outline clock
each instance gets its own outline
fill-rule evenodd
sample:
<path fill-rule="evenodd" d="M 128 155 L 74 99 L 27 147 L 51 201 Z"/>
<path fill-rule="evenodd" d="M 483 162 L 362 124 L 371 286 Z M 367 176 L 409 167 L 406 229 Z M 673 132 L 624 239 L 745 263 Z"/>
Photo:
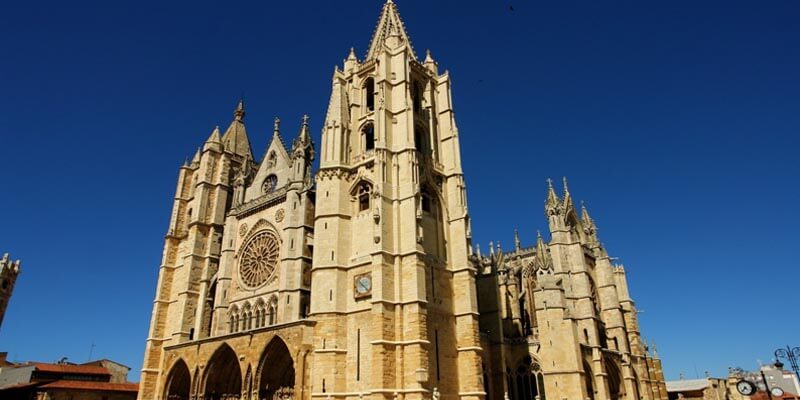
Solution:
<path fill-rule="evenodd" d="M 756 391 L 756 386 L 752 382 L 745 380 L 739 380 L 736 385 L 737 391 L 744 396 L 748 396 L 753 395 Z"/>
<path fill-rule="evenodd" d="M 371 273 L 365 273 L 354 276 L 354 298 L 360 298 L 367 297 L 371 295 L 372 287 L 372 280 Z"/>
<path fill-rule="evenodd" d="M 779 387 L 772 387 L 770 391 L 772 395 L 772 396 L 780 398 L 782 398 L 784 394 L 784 391 Z"/>

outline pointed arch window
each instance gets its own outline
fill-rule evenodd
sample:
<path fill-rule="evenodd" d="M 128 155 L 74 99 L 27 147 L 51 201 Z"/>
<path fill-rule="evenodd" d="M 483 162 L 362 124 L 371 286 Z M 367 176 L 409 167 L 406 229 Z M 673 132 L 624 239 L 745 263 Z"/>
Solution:
<path fill-rule="evenodd" d="M 431 213 L 435 214 L 436 206 L 436 197 L 432 192 L 427 186 L 423 186 L 421 194 L 421 208 L 424 213 Z"/>
<path fill-rule="evenodd" d="M 277 297 L 273 296 L 270 300 L 266 312 L 267 319 L 269 325 L 274 325 L 277 321 Z"/>
<path fill-rule="evenodd" d="M 372 122 L 368 122 L 362 129 L 361 134 L 363 144 L 362 148 L 365 153 L 375 148 L 375 139 L 374 126 Z"/>
<path fill-rule="evenodd" d="M 430 146 L 427 129 L 421 125 L 417 124 L 414 128 L 415 147 L 417 151 L 425 155 L 429 153 Z"/>
<path fill-rule="evenodd" d="M 356 200 L 358 204 L 358 212 L 370 210 L 370 199 L 372 188 L 370 184 L 366 182 L 362 182 L 357 186 L 356 196 Z"/>
<path fill-rule="evenodd" d="M 374 79 L 371 77 L 365 81 L 364 88 L 365 94 L 364 92 L 367 111 L 374 111 L 375 105 L 375 90 Z"/>
<path fill-rule="evenodd" d="M 507 379 L 509 396 L 511 400 L 546 400 L 543 375 L 540 365 L 529 356 L 526 356 L 518 365 L 515 370 L 507 369 Z"/>
<path fill-rule="evenodd" d="M 229 313 L 229 331 L 230 333 L 234 333 L 238 331 L 238 316 L 239 312 L 237 307 L 235 306 L 233 307 L 232 307 Z"/>
<path fill-rule="evenodd" d="M 421 84 L 418 82 L 414 82 L 412 85 L 411 90 L 413 109 L 416 112 L 420 112 L 422 109 L 422 93 Z"/>

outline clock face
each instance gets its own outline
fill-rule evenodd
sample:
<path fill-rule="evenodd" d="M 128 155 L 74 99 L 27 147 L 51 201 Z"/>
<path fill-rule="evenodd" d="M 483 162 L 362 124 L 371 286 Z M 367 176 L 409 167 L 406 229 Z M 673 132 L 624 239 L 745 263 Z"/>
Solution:
<path fill-rule="evenodd" d="M 748 381 L 744 380 L 740 380 L 736 385 L 736 387 L 740 394 L 747 396 L 754 394 L 756 392 L 756 388 L 754 384 Z"/>
<path fill-rule="evenodd" d="M 372 288 L 371 275 L 362 275 L 355 278 L 355 290 L 357 295 L 365 295 L 370 293 Z"/>
<path fill-rule="evenodd" d="M 771 394 L 776 397 L 781 397 L 784 395 L 784 391 L 779 387 L 773 387 L 771 390 Z"/>

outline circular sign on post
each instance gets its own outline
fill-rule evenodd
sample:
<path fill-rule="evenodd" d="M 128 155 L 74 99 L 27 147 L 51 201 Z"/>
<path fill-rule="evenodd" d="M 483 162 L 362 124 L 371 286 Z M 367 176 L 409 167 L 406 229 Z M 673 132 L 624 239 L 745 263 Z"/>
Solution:
<path fill-rule="evenodd" d="M 744 396 L 748 396 L 752 395 L 756 392 L 756 388 L 755 384 L 749 381 L 743 379 L 738 381 L 736 385 L 737 391 Z"/>

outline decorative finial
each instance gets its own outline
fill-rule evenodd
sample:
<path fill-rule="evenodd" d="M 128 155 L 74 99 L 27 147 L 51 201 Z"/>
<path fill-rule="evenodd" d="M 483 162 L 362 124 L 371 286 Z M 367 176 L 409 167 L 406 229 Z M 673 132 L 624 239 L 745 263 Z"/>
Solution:
<path fill-rule="evenodd" d="M 565 193 L 569 193 L 567 178 L 566 177 L 562 177 L 563 183 L 563 188 Z"/>
<path fill-rule="evenodd" d="M 519 236 L 518 230 L 516 228 L 514 231 L 515 246 L 518 251 L 521 247 L 521 242 Z"/>
<path fill-rule="evenodd" d="M 546 181 L 548 185 L 549 190 L 550 189 L 553 189 L 553 182 L 551 178 L 547 178 Z"/>
<path fill-rule="evenodd" d="M 355 53 L 354 47 L 351 47 L 350 50 L 349 54 L 347 59 L 350 60 L 357 60 L 357 57 Z"/>
<path fill-rule="evenodd" d="M 235 120 L 240 121 L 242 121 L 245 115 L 244 106 L 244 99 L 240 98 L 239 102 L 235 111 L 234 112 L 234 116 Z"/>
<path fill-rule="evenodd" d="M 308 127 L 309 123 L 309 116 L 306 114 L 304 114 L 302 118 L 302 124 L 304 127 Z"/>
<path fill-rule="evenodd" d="M 434 62 L 432 57 L 431 52 L 429 49 L 426 49 L 426 57 L 424 61 L 426 63 L 430 63 Z"/>
<path fill-rule="evenodd" d="M 541 231 L 537 229 L 537 239 L 541 239 L 542 238 Z"/>
<path fill-rule="evenodd" d="M 280 118 L 276 116 L 274 119 L 273 131 L 276 133 L 279 133 L 280 129 Z"/>

